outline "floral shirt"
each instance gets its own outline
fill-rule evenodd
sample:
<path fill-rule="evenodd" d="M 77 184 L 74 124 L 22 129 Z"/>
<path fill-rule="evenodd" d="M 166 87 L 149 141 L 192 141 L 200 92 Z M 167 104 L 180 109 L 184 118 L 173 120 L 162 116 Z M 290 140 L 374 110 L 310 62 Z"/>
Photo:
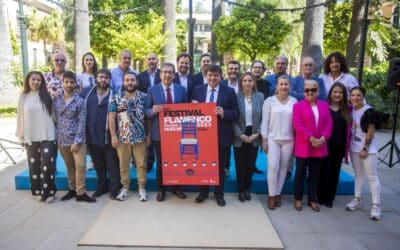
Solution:
<path fill-rule="evenodd" d="M 52 98 L 54 98 L 58 97 L 61 93 L 63 89 L 62 80 L 57 77 L 54 73 L 55 72 L 47 72 L 44 76 L 46 83 L 48 91 Z"/>
<path fill-rule="evenodd" d="M 53 104 L 55 112 L 57 126 L 56 131 L 56 135 L 58 144 L 62 146 L 70 146 L 73 144 L 80 144 L 85 143 L 85 134 L 86 114 L 85 101 L 78 94 L 74 94 L 65 104 L 64 97 L 64 93 L 65 92 L 61 91 L 60 95 L 53 100 Z"/>
<path fill-rule="evenodd" d="M 123 143 L 128 144 L 141 143 L 145 141 L 145 135 L 146 137 L 145 128 L 145 111 L 146 94 L 140 91 L 136 91 L 135 95 L 129 99 L 125 99 L 125 94 L 124 92 L 113 95 L 109 104 L 109 112 L 113 112 L 117 113 L 117 132 L 119 140 Z"/>

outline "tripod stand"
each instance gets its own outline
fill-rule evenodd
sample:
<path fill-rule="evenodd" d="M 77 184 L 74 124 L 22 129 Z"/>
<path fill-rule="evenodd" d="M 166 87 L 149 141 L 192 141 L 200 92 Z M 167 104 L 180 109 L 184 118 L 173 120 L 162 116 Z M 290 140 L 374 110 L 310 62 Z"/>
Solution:
<path fill-rule="evenodd" d="M 386 148 L 390 146 L 390 148 L 383 158 L 378 157 L 378 158 L 382 163 L 391 168 L 392 167 L 399 163 L 400 163 L 400 150 L 395 140 L 395 136 L 397 124 L 397 120 L 399 104 L 400 94 L 400 89 L 398 88 L 397 92 L 396 105 L 395 112 L 393 116 L 393 125 L 392 136 L 391 140 L 384 145 L 384 146 L 379 149 L 379 153 L 385 149 Z M 397 161 L 393 163 L 393 153 L 395 153 L 397 157 Z M 385 162 L 385 157 L 386 159 L 389 152 L 389 162 Z"/>

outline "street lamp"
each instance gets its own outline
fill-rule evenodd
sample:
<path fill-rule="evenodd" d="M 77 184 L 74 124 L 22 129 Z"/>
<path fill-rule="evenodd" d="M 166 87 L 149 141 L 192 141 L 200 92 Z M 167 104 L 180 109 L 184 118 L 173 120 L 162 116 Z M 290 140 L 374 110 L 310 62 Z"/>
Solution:
<path fill-rule="evenodd" d="M 23 73 L 25 77 L 28 73 L 29 69 L 28 59 L 27 40 L 27 31 L 26 33 L 27 27 L 27 19 L 24 14 L 22 0 L 19 0 L 19 14 L 18 19 L 20 28 L 21 38 L 21 54 L 23 69 Z"/>

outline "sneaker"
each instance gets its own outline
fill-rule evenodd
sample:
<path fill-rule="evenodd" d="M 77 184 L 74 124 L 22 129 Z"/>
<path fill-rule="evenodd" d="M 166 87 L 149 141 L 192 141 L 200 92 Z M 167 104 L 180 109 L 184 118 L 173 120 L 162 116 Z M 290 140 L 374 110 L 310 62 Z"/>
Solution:
<path fill-rule="evenodd" d="M 346 205 L 346 209 L 349 211 L 354 211 L 360 208 L 361 206 L 361 200 L 358 198 L 356 197 L 354 198 Z"/>
<path fill-rule="evenodd" d="M 140 190 L 138 194 L 139 196 L 139 200 L 145 202 L 143 201 L 147 201 L 147 197 L 146 190 L 142 189 L 144 190 Z"/>
<path fill-rule="evenodd" d="M 380 218 L 381 213 L 381 209 L 379 205 L 377 204 L 373 204 L 371 208 L 370 217 L 371 220 L 379 220 Z"/>
<path fill-rule="evenodd" d="M 92 159 L 91 160 L 90 158 L 89 163 L 87 167 L 87 170 L 93 170 L 94 169 L 94 165 Z"/>
<path fill-rule="evenodd" d="M 128 189 L 124 188 L 122 188 L 117 197 L 117 200 L 122 201 L 123 201 L 127 200 L 128 196 L 129 198 L 130 192 Z"/>
<path fill-rule="evenodd" d="M 48 204 L 52 203 L 55 199 L 55 197 L 54 196 L 50 196 L 46 198 L 46 203 Z"/>
<path fill-rule="evenodd" d="M 44 198 L 40 195 L 36 195 L 38 196 L 33 196 L 33 197 L 36 201 L 40 202 L 44 201 Z"/>

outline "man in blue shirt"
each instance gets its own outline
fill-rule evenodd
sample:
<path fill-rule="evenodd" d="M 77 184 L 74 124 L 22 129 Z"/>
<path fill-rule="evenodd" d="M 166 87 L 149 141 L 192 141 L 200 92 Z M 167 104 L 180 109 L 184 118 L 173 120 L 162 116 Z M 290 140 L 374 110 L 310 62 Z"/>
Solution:
<path fill-rule="evenodd" d="M 269 81 L 270 82 L 269 91 L 269 96 L 271 96 L 275 94 L 276 81 L 279 76 L 282 75 L 286 75 L 289 77 L 290 81 L 292 80 L 290 75 L 288 74 L 287 73 L 288 59 L 286 56 L 282 55 L 275 57 L 273 65 L 274 69 L 274 73 L 266 77 L 265 80 Z"/>
<path fill-rule="evenodd" d="M 111 70 L 112 79 L 111 80 L 110 86 L 112 90 L 114 93 L 118 93 L 120 91 L 123 81 L 123 77 L 126 72 L 133 72 L 137 77 L 138 73 L 138 72 L 131 68 L 132 53 L 127 49 L 125 49 L 120 52 L 119 57 L 119 65 L 115 68 Z"/>

